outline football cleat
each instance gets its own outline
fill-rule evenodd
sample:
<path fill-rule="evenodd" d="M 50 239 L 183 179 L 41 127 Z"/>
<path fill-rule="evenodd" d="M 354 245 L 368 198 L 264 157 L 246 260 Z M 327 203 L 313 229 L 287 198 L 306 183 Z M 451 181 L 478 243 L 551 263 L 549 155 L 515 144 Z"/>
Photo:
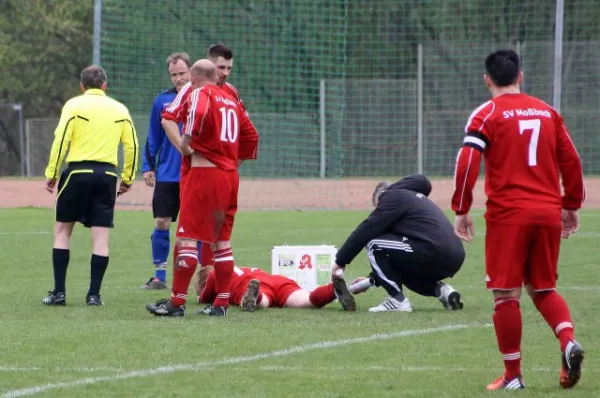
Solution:
<path fill-rule="evenodd" d="M 399 301 L 393 297 L 389 296 L 378 306 L 369 308 L 369 312 L 395 312 L 393 311 L 402 312 L 412 312 L 412 308 L 409 299 L 405 298 L 403 301 Z"/>
<path fill-rule="evenodd" d="M 226 316 L 228 312 L 228 307 L 215 307 L 211 305 L 209 305 L 203 310 L 198 310 L 197 313 L 212 316 L 218 316 L 216 317 Z"/>
<path fill-rule="evenodd" d="M 153 277 L 148 280 L 148 282 L 141 286 L 140 285 L 140 289 L 149 290 L 161 290 L 166 289 L 169 287 L 165 283 L 154 277 Z"/>
<path fill-rule="evenodd" d="M 247 290 L 241 301 L 240 306 L 243 311 L 254 312 L 256 309 L 259 291 L 260 283 L 257 279 L 253 279 L 249 282 Z"/>
<path fill-rule="evenodd" d="M 62 292 L 49 291 L 47 296 L 42 300 L 43 305 L 56 306 L 65 306 L 66 304 L 66 293 Z"/>
<path fill-rule="evenodd" d="M 342 307 L 346 311 L 356 311 L 356 305 L 355 300 L 353 296 L 349 290 L 344 279 L 342 278 L 333 278 L 333 284 L 335 295 L 339 301 Z"/>
<path fill-rule="evenodd" d="M 103 306 L 104 304 L 102 300 L 100 295 L 88 295 L 86 298 L 86 304 L 89 306 Z"/>
<path fill-rule="evenodd" d="M 503 375 L 490 384 L 487 385 L 486 390 L 490 391 L 497 390 L 513 390 L 524 389 L 525 387 L 521 377 L 516 377 L 509 381 Z"/>
<path fill-rule="evenodd" d="M 440 289 L 441 295 L 438 299 L 442 304 L 444 308 L 448 311 L 453 311 L 462 310 L 464 306 L 460 299 L 461 297 L 459 292 L 453 289 L 451 285 L 445 284 L 441 284 Z"/>
<path fill-rule="evenodd" d="M 156 316 L 177 317 L 184 316 L 185 309 L 185 305 L 174 307 L 171 302 L 167 299 L 162 299 L 153 304 L 147 304 L 146 309 L 151 313 Z"/>
<path fill-rule="evenodd" d="M 579 343 L 572 339 L 567 345 L 565 351 L 561 354 L 562 364 L 560 378 L 560 386 L 566 389 L 574 387 L 578 382 L 581 376 L 581 367 L 584 357 L 584 351 Z"/>

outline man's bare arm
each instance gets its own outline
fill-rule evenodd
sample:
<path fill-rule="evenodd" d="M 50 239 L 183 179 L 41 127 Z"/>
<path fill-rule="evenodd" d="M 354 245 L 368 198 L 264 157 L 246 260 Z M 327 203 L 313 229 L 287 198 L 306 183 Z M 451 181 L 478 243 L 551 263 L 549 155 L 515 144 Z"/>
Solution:
<path fill-rule="evenodd" d="M 181 135 L 179 129 L 178 124 L 174 121 L 162 118 L 161 123 L 164 129 L 171 144 L 181 153 L 180 143 L 180 139 Z"/>
<path fill-rule="evenodd" d="M 188 156 L 194 153 L 194 151 L 192 147 L 191 149 L 190 143 L 192 139 L 192 137 L 187 135 L 180 136 L 180 140 L 178 144 L 178 148 L 180 151 L 184 156 Z"/>

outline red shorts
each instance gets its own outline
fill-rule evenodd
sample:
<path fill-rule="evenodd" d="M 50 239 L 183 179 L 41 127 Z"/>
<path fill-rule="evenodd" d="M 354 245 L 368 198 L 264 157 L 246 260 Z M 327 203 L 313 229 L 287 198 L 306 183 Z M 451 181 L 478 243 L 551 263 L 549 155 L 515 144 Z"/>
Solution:
<path fill-rule="evenodd" d="M 178 223 L 176 237 L 184 239 L 189 239 L 211 243 L 230 240 L 235 216 L 237 209 L 237 201 L 239 185 L 239 176 L 237 171 L 225 171 L 215 167 L 207 167 L 201 168 L 193 167 L 186 173 L 183 186 L 181 188 L 180 218 Z"/>
<path fill-rule="evenodd" d="M 286 277 L 279 275 L 271 275 L 267 281 L 261 282 L 260 289 L 263 294 L 268 296 L 271 303 L 271 307 L 276 307 L 283 308 L 292 293 L 302 289 L 296 282 Z"/>
<path fill-rule="evenodd" d="M 523 284 L 532 286 L 535 291 L 551 290 L 556 287 L 558 263 L 561 239 L 561 228 L 553 226 L 519 225 L 501 225 L 488 222 L 485 239 L 486 271 L 486 281 L 488 289 L 505 290 L 520 288 Z"/>
<path fill-rule="evenodd" d="M 191 161 L 189 156 L 183 156 L 182 159 L 180 171 L 180 199 L 181 197 L 181 193 L 190 169 L 191 169 Z"/>

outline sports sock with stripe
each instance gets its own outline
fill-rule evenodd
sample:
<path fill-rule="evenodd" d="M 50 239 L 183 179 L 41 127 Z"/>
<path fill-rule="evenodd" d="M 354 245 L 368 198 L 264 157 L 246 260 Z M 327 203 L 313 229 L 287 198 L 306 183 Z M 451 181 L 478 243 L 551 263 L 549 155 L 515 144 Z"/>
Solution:
<path fill-rule="evenodd" d="M 213 304 L 216 307 L 228 307 L 229 303 L 231 284 L 231 280 L 234 268 L 234 256 L 231 248 L 214 251 L 214 262 L 215 284 L 216 298 Z"/>
<path fill-rule="evenodd" d="M 162 282 L 166 282 L 167 264 L 168 257 L 170 249 L 170 241 L 169 230 L 161 230 L 155 228 L 151 237 L 151 242 L 153 261 L 155 268 L 155 277 Z"/>
<path fill-rule="evenodd" d="M 520 353 L 522 333 L 522 320 L 519 299 L 513 298 L 495 298 L 495 310 L 493 316 L 493 321 L 496 333 L 499 349 L 503 356 L 505 367 L 505 379 L 511 380 L 517 377 L 521 376 L 521 353 Z"/>
<path fill-rule="evenodd" d="M 533 299 L 534 304 L 538 310 L 552 329 L 559 340 L 561 347 L 561 351 L 564 351 L 569 341 L 574 340 L 574 327 L 572 322 L 569 308 L 563 297 L 555 291 L 546 291 L 536 293 Z"/>
<path fill-rule="evenodd" d="M 192 278 L 197 267 L 198 261 L 198 251 L 196 247 L 183 247 L 178 250 L 177 264 L 174 268 L 173 275 L 172 292 L 170 300 L 174 307 L 183 306 L 186 302 L 189 285 Z"/>

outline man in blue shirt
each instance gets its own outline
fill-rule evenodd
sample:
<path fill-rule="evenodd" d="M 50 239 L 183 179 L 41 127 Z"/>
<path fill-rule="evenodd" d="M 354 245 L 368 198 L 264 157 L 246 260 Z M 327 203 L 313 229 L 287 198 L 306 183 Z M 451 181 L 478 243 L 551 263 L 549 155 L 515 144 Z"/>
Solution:
<path fill-rule="evenodd" d="M 149 187 L 154 187 L 152 206 L 155 220 L 155 227 L 151 237 L 152 256 L 156 274 L 140 288 L 152 290 L 166 289 L 167 258 L 170 252 L 170 223 L 177 220 L 179 205 L 181 156 L 178 143 L 172 145 L 161 124 L 161 113 L 175 98 L 178 92 L 190 79 L 191 60 L 187 53 L 175 53 L 166 58 L 167 66 L 174 87 L 157 95 L 152 107 L 142 169 L 144 180 Z"/>

